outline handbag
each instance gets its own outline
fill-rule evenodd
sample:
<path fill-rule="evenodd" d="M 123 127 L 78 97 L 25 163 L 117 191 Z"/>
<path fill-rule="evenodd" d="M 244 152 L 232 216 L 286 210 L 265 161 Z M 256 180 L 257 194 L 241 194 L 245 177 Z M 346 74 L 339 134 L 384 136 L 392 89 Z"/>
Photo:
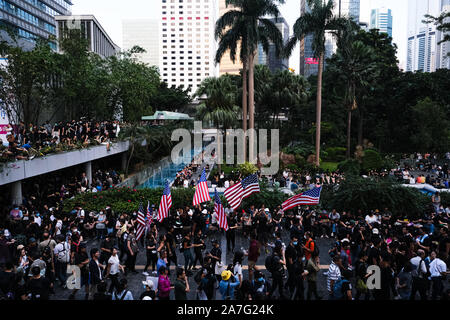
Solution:
<path fill-rule="evenodd" d="M 362 279 L 358 279 L 356 285 L 357 290 L 361 292 L 365 292 L 369 289 L 368 288 L 366 284 Z"/>

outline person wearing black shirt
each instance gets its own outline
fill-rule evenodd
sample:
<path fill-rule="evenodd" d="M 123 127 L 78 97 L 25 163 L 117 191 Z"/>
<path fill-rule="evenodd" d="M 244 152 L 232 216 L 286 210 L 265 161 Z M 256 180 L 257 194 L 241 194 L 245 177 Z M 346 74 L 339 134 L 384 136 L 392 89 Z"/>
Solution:
<path fill-rule="evenodd" d="M 194 266 L 193 270 L 198 270 L 194 267 L 196 267 L 197 260 L 200 264 L 200 266 L 203 266 L 203 250 L 205 249 L 205 245 L 204 241 L 202 237 L 202 232 L 199 228 L 196 233 L 194 237 L 194 245 L 198 245 L 194 247 L 195 258 L 194 259 L 193 266 Z"/>
<path fill-rule="evenodd" d="M 297 260 L 298 253 L 297 250 L 298 243 L 298 239 L 296 235 L 292 235 L 291 240 L 288 246 L 285 251 L 286 265 L 286 266 L 288 273 L 288 281 L 287 283 L 290 291 L 293 292 L 295 288 L 295 270 L 294 265 Z"/>
<path fill-rule="evenodd" d="M 153 233 L 148 233 L 145 241 L 146 253 L 146 257 L 147 259 L 146 264 L 144 270 L 144 275 L 146 275 L 149 266 L 151 265 L 152 267 L 152 271 L 156 271 L 156 264 L 158 259 L 157 250 L 157 245 L 156 240 Z"/>
<path fill-rule="evenodd" d="M 13 271 L 13 265 L 10 261 L 5 264 L 5 269 L 2 271 L 0 271 L 0 295 L 6 298 L 6 299 L 10 299 L 13 298 L 14 293 L 14 289 L 15 275 Z"/>
<path fill-rule="evenodd" d="M 111 256 L 113 247 L 114 247 L 114 240 L 111 235 L 112 234 L 107 234 L 105 239 L 102 244 L 101 247 L 100 263 L 105 264 L 107 264 L 108 261 Z"/>
<path fill-rule="evenodd" d="M 44 277 L 41 277 L 40 273 L 40 269 L 37 265 L 31 269 L 32 274 L 32 278 L 28 282 L 27 287 L 27 291 L 32 301 L 33 300 L 49 300 L 49 296 L 50 284 L 48 280 Z"/>
<path fill-rule="evenodd" d="M 227 251 L 230 252 L 234 252 L 235 246 L 235 240 L 236 236 L 235 229 L 237 229 L 237 220 L 235 212 L 231 212 L 227 218 L 228 222 L 228 227 L 230 228 L 226 231 L 227 247 Z"/>
<path fill-rule="evenodd" d="M 169 230 L 167 234 L 166 235 L 166 242 L 168 250 L 167 269 L 168 267 L 169 273 L 170 271 L 170 265 L 172 261 L 176 267 L 177 265 L 176 244 L 175 236 L 174 231 L 174 227 L 171 225 L 168 230 Z"/>
<path fill-rule="evenodd" d="M 86 250 L 86 244 L 87 243 L 84 242 L 80 243 L 78 252 L 75 253 L 74 260 L 74 264 L 80 268 L 80 277 L 81 275 L 80 283 L 80 287 L 85 287 L 85 300 L 87 300 L 89 296 L 89 270 L 88 266 L 89 262 L 89 258 L 87 253 Z M 77 294 L 78 289 L 74 289 L 74 290 L 69 297 L 69 300 L 73 300 L 75 297 L 76 292 Z"/>
<path fill-rule="evenodd" d="M 211 267 L 214 273 L 216 265 L 216 264 L 221 261 L 222 253 L 222 252 L 219 246 L 219 242 L 217 240 L 213 240 L 212 245 L 213 243 L 213 247 L 208 255 L 211 259 Z M 217 276 L 218 281 L 221 281 L 221 277 L 222 276 L 218 275 Z"/>

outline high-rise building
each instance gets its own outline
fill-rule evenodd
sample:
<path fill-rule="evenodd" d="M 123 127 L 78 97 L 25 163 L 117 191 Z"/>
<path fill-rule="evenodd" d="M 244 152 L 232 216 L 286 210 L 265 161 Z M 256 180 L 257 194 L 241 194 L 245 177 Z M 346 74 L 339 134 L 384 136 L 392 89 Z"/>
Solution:
<path fill-rule="evenodd" d="M 182 86 L 185 88 L 191 88 L 191 94 L 194 94 L 200 84 L 205 78 L 219 76 L 219 71 L 215 64 L 215 57 L 217 46 L 214 36 L 215 23 L 217 19 L 218 10 L 217 5 L 215 0 L 162 0 L 160 12 L 161 13 L 160 36 L 159 44 L 160 50 L 160 72 L 163 80 L 170 86 Z"/>
<path fill-rule="evenodd" d="M 144 49 L 147 52 L 136 55 L 138 60 L 151 66 L 155 66 L 159 67 L 159 21 L 155 19 L 130 19 L 126 20 L 123 20 L 123 46 L 124 50 L 128 50 L 137 45 Z"/>
<path fill-rule="evenodd" d="M 289 67 L 289 59 L 283 58 L 277 56 L 275 45 L 273 43 L 269 43 L 269 52 L 264 52 L 263 47 L 260 43 L 258 46 L 258 64 L 267 65 L 271 72 L 282 70 L 287 70 Z M 289 26 L 284 18 L 280 16 L 277 20 L 274 18 L 270 19 L 277 27 L 280 31 L 282 36 L 283 42 L 285 45 L 289 40 Z"/>
<path fill-rule="evenodd" d="M 227 73 L 230 74 L 239 75 L 240 71 L 243 67 L 243 62 L 239 59 L 240 49 L 240 45 L 238 45 L 235 63 L 231 60 L 229 52 L 225 53 L 222 58 L 219 65 L 219 74 L 222 75 Z M 236 9 L 232 6 L 226 6 L 226 0 L 219 0 L 219 17 L 220 17 L 227 12 L 231 10 Z"/>
<path fill-rule="evenodd" d="M 51 35 L 56 37 L 57 33 L 55 15 L 70 15 L 72 2 L 69 0 L 0 0 L 0 25 L 8 27 L 20 37 L 34 43 L 36 39 L 48 39 Z M 56 51 L 57 45 L 53 39 L 48 42 L 52 48 Z"/>
<path fill-rule="evenodd" d="M 380 33 L 385 33 L 392 37 L 393 20 L 392 13 L 391 9 L 386 8 L 382 8 L 372 9 L 371 14 L 370 30 L 371 29 L 378 29 Z"/>
<path fill-rule="evenodd" d="M 310 75 L 317 74 L 318 70 L 318 62 L 314 55 L 312 48 L 313 40 L 313 35 L 307 35 L 300 43 L 300 74 L 309 77 Z M 360 15 L 360 0 L 334 0 L 334 7 L 333 12 L 336 17 L 351 17 L 355 22 L 359 23 Z M 336 41 L 330 32 L 326 34 L 325 53 L 325 58 L 331 57 L 332 54 L 336 52 L 337 48 Z M 307 0 L 301 0 L 301 15 L 303 15 L 310 10 Z M 324 67 L 326 67 L 326 63 L 324 63 Z"/>
<path fill-rule="evenodd" d="M 442 43 L 437 46 L 437 68 L 448 69 L 450 69 L 450 41 L 447 41 Z M 450 0 L 442 0 L 441 3 L 441 13 L 446 12 L 450 12 Z M 437 41 L 439 42 L 444 39 L 444 37 L 446 33 L 440 32 L 442 31 L 437 30 Z M 450 18 L 446 18 L 444 22 L 448 23 L 450 22 Z"/>
<path fill-rule="evenodd" d="M 334 9 L 334 15 L 336 16 L 345 17 L 349 17 L 353 19 L 357 22 L 359 22 L 360 16 L 360 0 L 334 0 L 335 4 Z"/>
<path fill-rule="evenodd" d="M 97 20 L 93 15 L 74 15 L 72 16 L 56 16 L 58 34 L 58 38 L 61 39 L 65 36 L 66 32 L 70 29 L 79 29 L 88 41 L 88 47 L 89 51 L 93 52 L 104 58 L 115 55 L 121 50 L 112 40 Z"/>
<path fill-rule="evenodd" d="M 429 24 L 423 23 L 424 17 L 427 13 L 433 16 L 438 16 L 441 11 L 441 0 L 410 0 L 409 4 L 408 23 L 407 63 L 406 67 L 406 71 L 413 71 L 434 72 L 439 64 L 437 60 L 437 37 L 436 26 L 432 23 Z"/>

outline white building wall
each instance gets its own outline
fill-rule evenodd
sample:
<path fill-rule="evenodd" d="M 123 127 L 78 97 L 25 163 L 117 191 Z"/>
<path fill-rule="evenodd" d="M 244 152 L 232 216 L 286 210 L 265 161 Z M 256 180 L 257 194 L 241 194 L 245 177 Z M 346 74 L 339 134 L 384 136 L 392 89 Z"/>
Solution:
<path fill-rule="evenodd" d="M 128 50 L 137 45 L 146 50 L 146 53 L 136 55 L 138 60 L 151 66 L 159 67 L 159 20 L 155 19 L 128 19 L 122 21 L 123 27 L 123 44 L 124 50 Z"/>
<path fill-rule="evenodd" d="M 216 0 L 162 0 L 160 11 L 159 64 L 160 68 L 161 78 L 168 83 L 168 86 L 182 86 L 185 88 L 191 87 L 191 96 L 195 93 L 199 85 L 205 78 L 218 76 L 219 70 L 214 61 L 217 45 L 214 36 L 215 23 L 218 16 L 218 5 Z"/>
<path fill-rule="evenodd" d="M 435 24 L 425 24 L 422 22 L 425 18 L 426 13 L 437 17 L 440 13 L 440 6 L 441 0 L 411 0 L 409 4 L 408 23 L 408 42 L 407 63 L 407 67 L 406 71 L 416 71 L 421 70 L 424 72 L 435 72 L 437 63 L 436 59 L 437 51 L 436 28 Z"/>

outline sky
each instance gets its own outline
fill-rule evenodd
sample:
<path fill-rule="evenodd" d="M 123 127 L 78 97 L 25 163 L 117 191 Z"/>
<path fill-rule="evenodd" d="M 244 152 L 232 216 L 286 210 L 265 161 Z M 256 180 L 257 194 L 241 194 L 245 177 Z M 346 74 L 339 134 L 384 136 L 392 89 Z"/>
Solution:
<path fill-rule="evenodd" d="M 116 44 L 122 47 L 122 20 L 126 19 L 143 18 L 151 19 L 158 18 L 159 7 L 161 2 L 158 0 L 117 0 L 71 0 L 74 4 L 72 8 L 72 14 L 93 14 Z M 393 39 L 398 47 L 398 59 L 402 68 L 406 60 L 407 30 L 408 0 L 361 0 L 360 22 L 370 22 L 370 12 L 372 8 L 386 7 L 392 9 L 393 21 Z M 300 0 L 286 0 L 285 4 L 280 6 L 280 11 L 290 26 L 292 33 L 292 27 L 300 14 Z M 298 72 L 299 68 L 299 47 L 297 46 L 290 59 L 290 66 Z"/>

